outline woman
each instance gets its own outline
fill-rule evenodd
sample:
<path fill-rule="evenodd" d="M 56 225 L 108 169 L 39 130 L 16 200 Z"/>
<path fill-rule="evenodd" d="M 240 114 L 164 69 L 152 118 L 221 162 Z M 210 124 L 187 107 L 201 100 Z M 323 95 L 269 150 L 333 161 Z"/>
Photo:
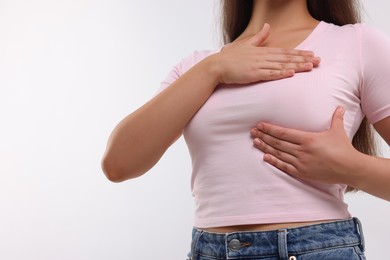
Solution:
<path fill-rule="evenodd" d="M 111 181 L 122 181 L 140 176 L 152 168 L 169 146 L 183 133 L 189 148 L 193 163 L 192 188 L 196 206 L 192 248 L 190 258 L 198 259 L 364 259 L 364 242 L 359 220 L 351 217 L 343 200 L 343 193 L 348 185 L 390 201 L 390 190 L 386 188 L 390 183 L 389 160 L 362 154 L 350 145 L 350 141 L 359 127 L 365 115 L 387 142 L 390 142 L 390 89 L 385 68 L 390 66 L 390 41 L 377 31 L 362 25 L 340 26 L 358 22 L 354 1 L 316 0 L 230 0 L 224 1 L 225 39 L 228 44 L 219 51 L 196 52 L 181 61 L 171 72 L 163 83 L 160 91 L 153 99 L 121 121 L 111 134 L 103 161 L 103 170 Z M 371 149 L 361 141 L 368 141 L 368 135 L 360 131 L 354 142 L 363 152 Z M 264 152 L 264 161 L 259 159 Z"/>

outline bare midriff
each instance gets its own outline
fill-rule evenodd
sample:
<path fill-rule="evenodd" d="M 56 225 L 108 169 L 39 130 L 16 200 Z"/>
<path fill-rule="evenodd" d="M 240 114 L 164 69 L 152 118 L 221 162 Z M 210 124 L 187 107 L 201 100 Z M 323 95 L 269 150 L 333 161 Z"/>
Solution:
<path fill-rule="evenodd" d="M 300 227 L 310 225 L 323 223 L 335 221 L 337 220 L 322 220 L 320 221 L 299 222 L 283 223 L 261 224 L 242 225 L 230 226 L 219 227 L 207 228 L 200 228 L 200 229 L 208 232 L 219 233 L 241 232 L 250 231 L 266 231 L 291 228 Z"/>

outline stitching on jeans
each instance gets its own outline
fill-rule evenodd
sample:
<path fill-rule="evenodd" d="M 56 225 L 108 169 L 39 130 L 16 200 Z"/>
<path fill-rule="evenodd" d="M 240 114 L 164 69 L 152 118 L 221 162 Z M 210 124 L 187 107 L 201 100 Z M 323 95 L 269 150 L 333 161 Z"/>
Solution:
<path fill-rule="evenodd" d="M 350 244 L 335 246 L 325 247 L 321 247 L 317 249 L 308 250 L 295 252 L 290 252 L 288 253 L 295 254 L 304 254 L 318 252 L 330 250 L 337 249 L 341 249 L 345 248 L 345 249 L 350 247 L 355 248 L 357 246 L 359 246 L 359 244 L 355 243 L 354 244 Z"/>
<path fill-rule="evenodd" d="M 364 252 L 362 251 L 359 245 L 355 246 L 354 247 L 355 253 L 358 255 L 361 260 L 365 260 L 366 259 L 365 256 Z"/>

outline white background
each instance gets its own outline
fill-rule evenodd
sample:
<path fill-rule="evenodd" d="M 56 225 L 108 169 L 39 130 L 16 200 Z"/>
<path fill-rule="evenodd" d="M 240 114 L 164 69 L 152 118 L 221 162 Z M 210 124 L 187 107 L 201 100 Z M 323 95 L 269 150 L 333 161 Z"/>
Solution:
<path fill-rule="evenodd" d="M 0 0 L 0 259 L 5 260 L 59 260 L 104 259 L 184 260 L 189 249 L 193 204 L 190 192 L 190 162 L 186 147 L 182 139 L 172 146 L 157 166 L 141 178 L 119 184 L 113 184 L 106 180 L 100 169 L 100 162 L 109 133 L 118 121 L 148 100 L 172 66 L 195 49 L 213 49 L 219 46 L 215 16 L 217 0 L 168 0 L 162 1 L 126 0 Z M 362 193 L 347 196 L 351 212 L 363 221 L 367 240 L 368 259 L 384 259 L 390 242 L 390 204 Z M 367 13 L 371 16 L 365 20 L 390 35 L 389 3 L 377 0 L 365 1 Z M 386 157 L 390 157 L 389 148 L 384 144 Z"/>

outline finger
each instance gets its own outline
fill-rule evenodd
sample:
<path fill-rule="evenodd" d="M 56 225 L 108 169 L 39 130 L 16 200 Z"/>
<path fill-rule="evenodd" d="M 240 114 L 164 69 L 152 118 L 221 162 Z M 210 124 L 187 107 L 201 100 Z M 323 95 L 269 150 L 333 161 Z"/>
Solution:
<path fill-rule="evenodd" d="M 265 23 L 261 31 L 259 32 L 255 35 L 249 39 L 249 43 L 252 45 L 257 46 L 261 46 L 268 37 L 270 32 L 270 25 L 267 23 Z"/>
<path fill-rule="evenodd" d="M 280 48 L 276 48 L 268 47 L 266 49 L 269 54 L 274 54 L 289 55 L 296 56 L 311 57 L 315 57 L 315 53 L 313 51 L 303 50 L 292 49 Z"/>
<path fill-rule="evenodd" d="M 293 176 L 297 176 L 298 174 L 298 172 L 297 168 L 293 165 L 282 160 L 281 160 L 274 156 L 270 154 L 265 154 L 263 158 L 263 160 L 277 168 L 282 171 Z"/>
<path fill-rule="evenodd" d="M 289 69 L 278 70 L 268 69 L 259 69 L 256 74 L 255 77 L 262 80 L 263 81 L 269 81 L 281 79 L 291 77 L 295 74 L 295 70 Z"/>
<path fill-rule="evenodd" d="M 254 141 L 254 146 L 264 153 L 265 154 L 270 154 L 281 160 L 285 161 L 286 162 L 292 162 L 297 159 L 296 158 L 294 155 L 288 152 L 286 152 L 280 149 L 276 149 L 276 148 L 270 145 L 261 139 L 259 138 L 255 138 Z"/>
<path fill-rule="evenodd" d="M 309 62 L 314 64 L 319 64 L 321 58 L 313 56 L 292 55 L 290 54 L 271 54 L 267 53 L 266 60 L 270 62 L 274 62 L 291 63 L 305 63 Z M 263 53 L 258 54 L 264 56 L 264 53 Z"/>
<path fill-rule="evenodd" d="M 250 128 L 250 134 L 252 138 L 258 137 L 257 136 L 258 130 L 256 128 L 252 128 L 251 130 Z"/>
<path fill-rule="evenodd" d="M 270 135 L 266 134 L 262 132 L 258 132 L 254 138 L 254 145 L 263 152 L 272 154 L 277 157 L 281 159 L 282 159 L 281 156 L 286 159 L 291 158 L 288 156 L 296 156 L 296 152 L 300 150 L 298 145 L 290 142 L 278 139 Z M 281 154 L 284 153 L 286 154 Z"/>
<path fill-rule="evenodd" d="M 333 114 L 331 125 L 331 129 L 342 129 L 344 132 L 344 125 L 343 121 L 344 119 L 345 109 L 339 105 Z"/>
<path fill-rule="evenodd" d="M 291 143 L 298 144 L 298 145 L 302 143 L 302 142 L 306 137 L 308 133 L 302 131 L 289 128 L 286 128 L 271 124 L 267 123 L 260 123 L 255 127 L 262 132 L 275 137 L 281 140 L 287 141 Z"/>
<path fill-rule="evenodd" d="M 320 64 L 321 60 L 319 57 L 298 56 L 294 55 L 272 54 L 274 55 L 266 55 L 266 62 L 261 62 L 261 68 L 274 69 L 293 69 L 297 72 L 306 71 L 312 70 L 312 69 Z M 263 56 L 265 54 L 259 54 Z"/>
<path fill-rule="evenodd" d="M 313 69 L 314 68 L 314 64 L 311 62 L 307 62 L 297 63 L 299 62 L 294 63 L 274 62 L 267 62 L 265 63 L 259 64 L 259 69 L 281 70 L 293 70 L 296 72 L 300 72 L 309 71 Z"/>

